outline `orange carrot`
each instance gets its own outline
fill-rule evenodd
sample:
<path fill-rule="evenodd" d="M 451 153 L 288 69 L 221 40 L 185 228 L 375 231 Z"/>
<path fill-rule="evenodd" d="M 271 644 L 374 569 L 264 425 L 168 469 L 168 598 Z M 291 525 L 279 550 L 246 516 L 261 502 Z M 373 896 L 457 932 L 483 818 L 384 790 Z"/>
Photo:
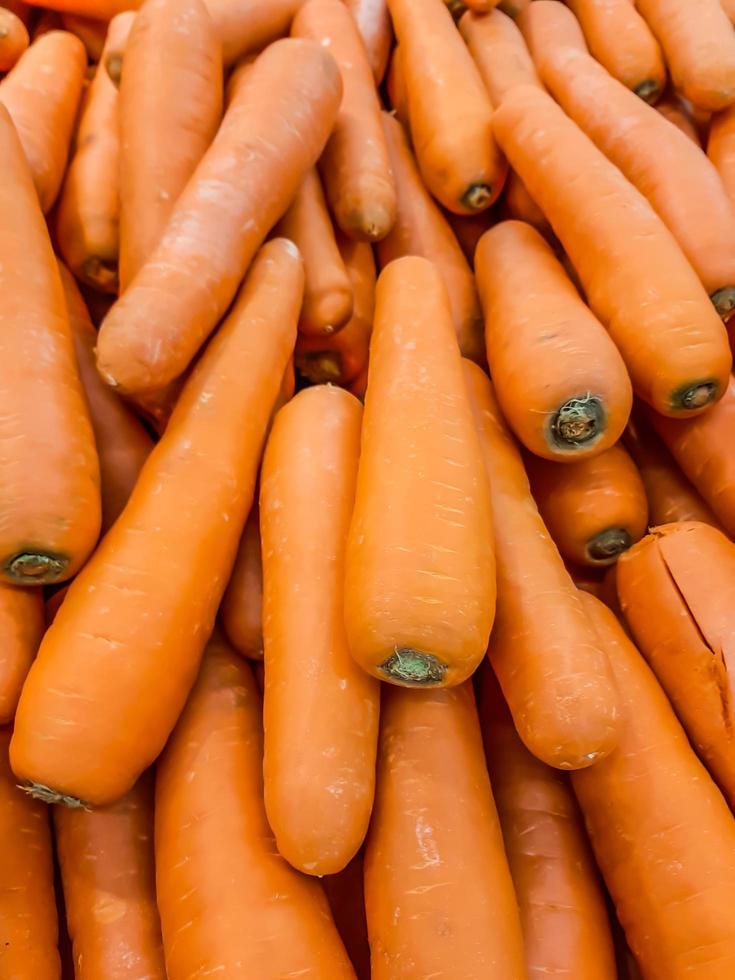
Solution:
<path fill-rule="evenodd" d="M 229 642 L 242 655 L 255 660 L 263 660 L 262 605 L 262 565 L 258 507 L 256 498 L 244 528 L 233 570 L 220 607 L 221 621 Z"/>
<path fill-rule="evenodd" d="M 163 388 L 185 370 L 228 306 L 258 246 L 278 218 L 283 214 L 308 169 L 316 162 L 336 117 L 341 87 L 338 67 L 329 53 L 313 42 L 288 38 L 271 45 L 258 59 L 228 109 L 216 137 L 175 206 L 163 236 L 133 284 L 111 309 L 99 333 L 97 365 L 106 381 L 126 393 L 143 393 Z"/>
<path fill-rule="evenodd" d="M 718 172 L 731 202 L 735 205 L 735 107 L 713 114 L 709 129 L 706 147 L 707 155 L 714 165 Z"/>
<path fill-rule="evenodd" d="M 494 127 L 509 160 L 547 217 L 580 276 L 590 305 L 607 328 L 626 362 L 636 393 L 663 414 L 681 417 L 700 412 L 724 393 L 731 363 L 725 330 L 694 273 L 674 239 L 642 195 L 637 191 L 547 95 L 527 86 L 511 92 L 494 115 Z"/>
<path fill-rule="evenodd" d="M 42 590 L 26 589 L 0 584 L 0 635 L 4 638 L 0 654 L 0 724 L 12 723 L 21 689 L 39 645 L 45 628 Z"/>
<path fill-rule="evenodd" d="M 43 4 L 46 9 L 63 13 L 70 13 L 106 21 L 123 11 L 139 8 L 143 0 L 49 0 Z"/>
<path fill-rule="evenodd" d="M 136 15 L 135 11 L 125 11 L 118 14 L 110 20 L 106 40 L 107 50 L 100 66 L 106 70 L 111 80 L 117 88 L 120 84 L 125 46 Z"/>
<path fill-rule="evenodd" d="M 361 372 L 348 386 L 348 390 L 354 395 L 364 402 L 367 389 L 368 369 L 367 365 Z"/>
<path fill-rule="evenodd" d="M 506 220 L 513 220 L 522 221 L 534 228 L 548 240 L 553 239 L 553 232 L 547 218 L 530 195 L 527 189 L 518 175 L 511 169 L 508 174 L 501 201 L 501 213 Z"/>
<path fill-rule="evenodd" d="M 361 850 L 343 871 L 335 875 L 327 875 L 322 878 L 322 884 L 326 893 L 336 925 L 354 967 L 358 980 L 371 980 L 370 963 L 370 951 L 365 910 L 363 877 L 364 869 L 363 855 Z"/>
<path fill-rule="evenodd" d="M 11 12 L 20 19 L 28 29 L 34 12 L 34 8 L 24 0 L 3 0 L 3 7 Z"/>
<path fill-rule="evenodd" d="M 28 30 L 23 22 L 15 13 L 5 8 L 0 8 L 0 71 L 4 72 L 11 70 L 28 46 L 29 42 Z"/>
<path fill-rule="evenodd" d="M 532 452 L 547 459 L 568 460 L 599 453 L 616 443 L 626 426 L 632 403 L 632 390 L 623 360 L 605 329 L 586 306 L 541 235 L 530 226 L 516 221 L 506 221 L 495 226 L 480 239 L 475 260 L 477 282 L 485 317 L 485 336 L 488 361 L 500 407 L 517 437 Z"/>
<path fill-rule="evenodd" d="M 474 215 L 458 215 L 445 210 L 444 216 L 453 231 L 454 235 L 471 267 L 474 265 L 474 258 L 476 247 L 483 234 L 496 224 L 498 216 L 495 207 Z"/>
<path fill-rule="evenodd" d="M 409 129 L 408 95 L 406 86 L 405 73 L 402 63 L 400 46 L 396 45 L 391 56 L 386 83 L 386 89 L 389 103 L 394 115 L 405 128 Z"/>
<path fill-rule="evenodd" d="M 474 59 L 493 106 L 499 106 L 506 94 L 519 85 L 529 85 L 543 87 L 519 29 L 510 17 L 496 9 L 487 16 L 478 16 L 470 12 L 464 15 L 459 23 L 460 31 Z"/>
<path fill-rule="evenodd" d="M 294 15 L 304 0 L 270 0 L 266 3 L 260 0 L 206 0 L 206 4 L 222 44 L 222 52 L 225 66 L 232 65 L 243 57 L 259 52 L 275 40 L 287 34 Z"/>
<path fill-rule="evenodd" d="M 346 568 L 345 617 L 349 647 L 357 662 L 367 671 L 384 680 L 407 685 L 456 685 L 469 677 L 483 657 L 494 615 L 495 581 L 489 489 L 463 377 L 462 366 L 446 294 L 439 273 L 425 258 L 407 257 L 391 262 L 378 279 L 356 500 L 348 544 Z"/>
<path fill-rule="evenodd" d="M 656 110 L 669 122 L 674 125 L 698 147 L 702 148 L 699 132 L 692 118 L 686 110 L 684 103 L 677 97 L 674 92 L 659 100 L 656 104 Z"/>
<path fill-rule="evenodd" d="M 607 664 L 582 609 L 577 592 L 535 506 L 520 455 L 504 425 L 487 376 L 476 366 L 465 360 L 465 374 L 490 482 L 497 560 L 498 592 L 497 613 L 488 653 L 518 731 L 527 748 L 547 764 L 566 769 L 588 766 L 610 752 L 616 741 L 616 696 Z"/>
<path fill-rule="evenodd" d="M 514 19 L 527 8 L 531 0 L 501 0 L 498 4 L 498 9 L 502 12 Z"/>
<path fill-rule="evenodd" d="M 354 18 L 366 49 L 376 84 L 380 85 L 385 74 L 393 41 L 392 25 L 387 5 L 387 0 L 345 0 L 348 9 Z"/>
<path fill-rule="evenodd" d="M 89 60 L 95 64 L 101 61 L 108 31 L 108 22 L 97 18 L 82 16 L 70 13 L 62 14 L 62 24 L 64 29 L 77 36 L 85 46 Z"/>
<path fill-rule="evenodd" d="M 735 0 L 720 0 L 721 5 L 730 20 L 735 24 Z"/>

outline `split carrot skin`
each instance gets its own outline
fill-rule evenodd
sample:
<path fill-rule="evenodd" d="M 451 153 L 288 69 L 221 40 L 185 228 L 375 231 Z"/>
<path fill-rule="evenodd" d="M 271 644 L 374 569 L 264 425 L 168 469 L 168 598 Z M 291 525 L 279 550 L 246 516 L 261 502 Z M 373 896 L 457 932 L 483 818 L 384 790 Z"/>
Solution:
<path fill-rule="evenodd" d="M 373 980 L 407 980 L 434 975 L 475 980 L 521 980 L 526 976 L 520 921 L 484 755 L 471 683 L 456 688 L 417 692 L 390 687 L 384 693 L 375 808 L 365 855 L 365 899 L 371 950 Z"/>
<path fill-rule="evenodd" d="M 377 256 L 381 267 L 402 256 L 418 255 L 431 260 L 442 277 L 448 296 L 459 347 L 463 355 L 479 362 L 484 362 L 485 354 L 482 332 L 482 314 L 472 271 L 447 221 L 424 187 L 404 130 L 400 123 L 388 114 L 383 113 L 383 122 L 390 154 L 391 164 L 396 182 L 398 207 L 396 223 L 390 234 L 377 245 Z"/>
<path fill-rule="evenodd" d="M 302 975 L 328 980 L 348 980 L 355 977 L 319 883 L 294 871 L 277 851 L 263 805 L 262 762 L 262 730 L 260 698 L 249 666 L 216 636 L 210 643 L 196 684 L 157 768 L 155 819 L 156 875 L 168 980 L 194 980 L 219 971 L 230 980 L 274 980 Z M 222 910 L 247 909 L 247 914 L 222 914 Z"/>
<path fill-rule="evenodd" d="M 599 455 L 565 465 L 528 456 L 526 463 L 533 495 L 545 524 L 564 559 L 581 565 L 603 566 L 611 564 L 646 533 L 648 522 L 648 507 L 644 484 L 635 464 L 622 446 L 614 445 Z"/>
<path fill-rule="evenodd" d="M 94 64 L 100 62 L 104 48 L 108 31 L 108 22 L 96 18 L 67 13 L 62 16 L 62 24 L 64 29 L 77 36 L 85 46 L 89 60 Z"/>
<path fill-rule="evenodd" d="M 0 655 L 0 724 L 10 724 L 13 719 L 22 687 L 43 635 L 45 627 L 42 590 L 21 588 L 0 584 L 0 635 L 3 639 Z"/>
<path fill-rule="evenodd" d="M 0 8 L 0 71 L 5 72 L 12 69 L 29 45 L 29 36 L 28 31 L 24 23 L 15 13 L 5 8 Z"/>
<path fill-rule="evenodd" d="M 76 980 L 127 980 L 132 976 L 153 980 L 166 980 L 159 915 L 156 903 L 153 839 L 153 781 L 147 774 L 117 804 L 92 811 L 56 806 L 53 811 L 56 846 L 62 881 L 67 923 L 72 943 Z"/>
<path fill-rule="evenodd" d="M 332 56 L 315 42 L 286 38 L 271 45 L 257 60 L 229 107 L 215 139 L 173 209 L 162 238 L 131 286 L 112 308 L 101 327 L 97 351 L 98 368 L 106 381 L 124 393 L 135 394 L 159 390 L 183 373 L 230 304 L 244 273 L 262 240 L 285 211 L 302 180 L 323 149 L 337 113 L 341 90 L 340 73 Z M 192 236 L 192 226 L 200 230 Z"/>
<path fill-rule="evenodd" d="M 655 108 L 667 121 L 675 126 L 697 146 L 701 149 L 702 145 L 699 132 L 692 118 L 686 110 L 685 106 L 675 93 L 665 96 L 657 102 Z M 716 162 L 713 158 L 713 163 L 717 166 Z"/>
<path fill-rule="evenodd" d="M 13 765 L 17 775 L 36 793 L 64 803 L 74 798 L 102 806 L 120 798 L 159 754 L 186 700 L 231 570 L 252 497 L 266 429 L 293 346 L 303 287 L 302 263 L 293 243 L 276 239 L 263 247 L 231 312 L 185 386 L 164 435 L 147 460 L 126 507 L 70 589 L 32 667 L 21 698 L 13 737 Z"/>
<path fill-rule="evenodd" d="M 609 331 L 624 358 L 636 393 L 662 414 L 683 417 L 700 412 L 724 394 L 731 364 L 726 332 L 704 290 L 669 231 L 644 198 L 547 95 L 531 87 L 521 87 L 511 92 L 494 115 L 494 129 L 514 168 L 547 217 L 579 275 L 590 306 Z"/>
<path fill-rule="evenodd" d="M 460 32 L 476 64 L 493 106 L 498 108 L 506 94 L 519 85 L 529 85 L 543 88 L 519 28 L 510 17 L 497 9 L 485 16 L 480 16 L 468 11 L 459 22 Z"/>
<path fill-rule="evenodd" d="M 224 594 L 220 611 L 222 626 L 230 643 L 242 655 L 257 661 L 263 661 L 262 600 L 262 564 L 259 522 L 259 511 L 256 499 L 246 522 L 229 582 Z"/>
<path fill-rule="evenodd" d="M 487 232 L 478 243 L 475 259 L 476 279 L 485 316 L 486 351 L 497 397 L 504 415 L 516 436 L 531 452 L 550 460 L 569 461 L 595 455 L 612 446 L 624 431 L 632 405 L 632 388 L 623 360 L 604 327 L 585 304 L 544 238 L 532 226 L 516 221 L 504 221 Z"/>
<path fill-rule="evenodd" d="M 264 721 L 265 738 L 264 779 L 266 813 L 280 853 L 298 870 L 318 876 L 340 872 L 356 854 L 366 834 L 373 802 L 380 699 L 379 683 L 363 671 L 350 656 L 345 633 L 343 576 L 347 535 L 352 514 L 360 446 L 362 407 L 355 397 L 339 388 L 323 385 L 304 390 L 278 412 L 268 440 L 261 470 L 260 516 L 263 562 L 263 628 L 265 663 Z"/>
<path fill-rule="evenodd" d="M 304 301 L 299 322 L 299 334 L 310 337 L 322 337 L 339 331 L 349 321 L 353 311 L 353 290 L 345 265 L 335 240 L 335 235 L 319 176 L 314 167 L 307 172 L 286 213 L 276 227 L 275 233 L 294 242 L 299 249 L 304 262 L 305 278 Z"/>
<path fill-rule="evenodd" d="M 133 23 L 124 52 L 124 70 L 121 77 L 119 107 L 120 129 L 120 281 L 123 292 L 154 251 L 179 197 L 213 139 L 221 119 L 223 94 L 221 45 L 203 0 L 145 0 Z"/>
<path fill-rule="evenodd" d="M 376 85 L 380 85 L 385 75 L 393 42 L 392 24 L 386 0 L 345 0 L 346 5 L 356 23 L 366 49 Z"/>
<path fill-rule="evenodd" d="M 518 449 L 507 432 L 487 376 L 469 361 L 465 361 L 465 375 L 489 477 L 495 533 L 498 591 L 497 612 L 488 654 L 522 741 L 534 755 L 546 763 L 560 769 L 582 768 L 597 762 L 613 749 L 617 738 L 617 698 L 606 660 L 580 604 L 578 593 L 536 508 Z"/>
<path fill-rule="evenodd" d="M 101 61 L 100 67 L 104 67 L 113 84 L 118 88 L 121 80 L 124 51 L 136 15 L 135 11 L 125 11 L 118 14 L 110 20 L 105 44 L 107 49 Z"/>
<path fill-rule="evenodd" d="M 584 607 L 604 644 L 619 690 L 623 712 L 619 748 L 596 766 L 572 774 L 572 784 L 588 828 L 595 856 L 613 900 L 628 943 L 646 980 L 721 980 L 735 971 L 735 930 L 730 909 L 735 898 L 735 821 L 723 798 L 690 747 L 668 701 L 652 673 L 611 612 L 591 596 L 581 594 Z"/>
<path fill-rule="evenodd" d="M 381 108 L 366 50 L 354 19 L 341 0 L 308 0 L 295 15 L 291 30 L 292 36 L 309 39 L 324 45 L 337 61 L 343 84 L 342 103 L 331 134 L 318 164 L 327 199 L 337 224 L 344 233 L 359 240 L 376 241 L 385 237 L 393 225 L 396 213 L 396 193 L 381 121 Z"/>
<path fill-rule="evenodd" d="M 470 214 L 487 208 L 500 195 L 506 172 L 505 161 L 496 147 L 492 132 L 492 107 L 479 73 L 442 0 L 388 0 L 396 36 L 400 46 L 408 95 L 412 140 L 423 179 L 431 193 L 449 210 L 459 214 Z"/>
<path fill-rule="evenodd" d="M 355 507 L 347 547 L 345 598 L 345 621 L 350 652 L 367 672 L 395 684 L 453 686 L 466 680 L 483 659 L 494 615 L 495 580 L 490 491 L 470 406 L 446 294 L 439 272 L 425 258 L 407 257 L 391 262 L 378 279 Z"/>

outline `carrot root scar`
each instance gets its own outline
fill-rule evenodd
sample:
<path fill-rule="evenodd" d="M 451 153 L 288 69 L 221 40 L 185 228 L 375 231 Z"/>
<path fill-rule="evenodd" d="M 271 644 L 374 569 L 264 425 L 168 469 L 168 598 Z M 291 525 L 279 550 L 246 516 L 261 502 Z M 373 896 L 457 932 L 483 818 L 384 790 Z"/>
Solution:
<path fill-rule="evenodd" d="M 623 552 L 629 549 L 633 542 L 631 536 L 628 531 L 620 527 L 612 527 L 602 531 L 589 540 L 586 550 L 590 560 L 599 564 L 611 564 Z"/>
<path fill-rule="evenodd" d="M 411 648 L 397 648 L 391 656 L 380 665 L 380 670 L 393 680 L 408 686 L 428 686 L 441 683 L 448 666 L 434 656 Z"/>
<path fill-rule="evenodd" d="M 64 574 L 68 566 L 68 559 L 58 556 L 34 552 L 23 552 L 11 557 L 6 566 L 6 570 L 11 577 L 21 584 L 48 584 L 58 581 Z"/>

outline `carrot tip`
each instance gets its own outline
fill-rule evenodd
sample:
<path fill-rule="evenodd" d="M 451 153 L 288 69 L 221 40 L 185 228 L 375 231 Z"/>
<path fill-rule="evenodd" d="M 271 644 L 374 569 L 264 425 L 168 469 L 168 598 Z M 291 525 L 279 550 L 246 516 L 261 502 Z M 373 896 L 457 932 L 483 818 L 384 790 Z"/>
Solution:
<path fill-rule="evenodd" d="M 30 585 L 45 585 L 59 581 L 67 570 L 68 564 L 68 559 L 42 553 L 24 552 L 14 556 L 6 563 L 5 572 L 19 584 Z"/>
<path fill-rule="evenodd" d="M 459 20 L 463 14 L 468 10 L 462 0 L 445 0 L 447 8 L 455 20 Z"/>
<path fill-rule="evenodd" d="M 659 81 L 654 79 L 646 79 L 638 84 L 633 90 L 635 94 L 647 103 L 652 104 L 656 102 L 661 93 L 661 85 Z"/>
<path fill-rule="evenodd" d="M 562 405 L 550 421 L 549 429 L 553 444 L 561 448 L 573 449 L 598 439 L 604 430 L 605 414 L 601 400 L 596 396 L 588 394 L 582 397 L 571 398 Z"/>
<path fill-rule="evenodd" d="M 716 381 L 702 381 L 683 387 L 674 393 L 672 397 L 672 407 L 687 410 L 700 409 L 715 401 L 719 386 Z"/>
<path fill-rule="evenodd" d="M 332 381 L 339 381 L 342 373 L 339 354 L 331 351 L 323 351 L 321 352 L 310 352 L 300 356 L 297 362 L 298 372 L 315 385 Z"/>
<path fill-rule="evenodd" d="M 108 74 L 113 83 L 118 87 L 120 82 L 122 69 L 122 64 L 123 60 L 121 54 L 114 54 L 109 56 L 106 60 L 105 66 Z"/>
<path fill-rule="evenodd" d="M 18 788 L 32 797 L 48 804 L 61 804 L 71 808 L 78 808 L 89 810 L 89 806 L 78 798 L 61 794 L 42 784 L 31 783 L 24 785 L 19 784 Z"/>
<path fill-rule="evenodd" d="M 478 211 L 483 210 L 489 206 L 492 200 L 492 190 L 490 186 L 486 184 L 475 184 L 470 186 L 463 196 L 461 202 L 463 206 L 471 210 Z"/>
<path fill-rule="evenodd" d="M 723 320 L 728 318 L 735 310 L 735 287 L 724 287 L 711 294 L 710 298 L 718 313 Z"/>
<path fill-rule="evenodd" d="M 101 259 L 97 257 L 90 257 L 84 262 L 82 273 L 85 279 L 101 290 L 107 292 L 116 292 L 118 287 L 118 274 L 116 266 L 105 262 Z"/>
<path fill-rule="evenodd" d="M 410 648 L 396 648 L 394 652 L 379 668 L 390 680 L 406 686 L 427 686 L 441 683 L 446 672 L 447 665 L 438 660 L 435 656 Z"/>
<path fill-rule="evenodd" d="M 633 543 L 631 536 L 628 531 L 620 527 L 613 527 L 605 530 L 591 538 L 587 544 L 586 549 L 588 559 L 596 564 L 605 565 L 613 563 L 621 553 L 629 549 Z"/>

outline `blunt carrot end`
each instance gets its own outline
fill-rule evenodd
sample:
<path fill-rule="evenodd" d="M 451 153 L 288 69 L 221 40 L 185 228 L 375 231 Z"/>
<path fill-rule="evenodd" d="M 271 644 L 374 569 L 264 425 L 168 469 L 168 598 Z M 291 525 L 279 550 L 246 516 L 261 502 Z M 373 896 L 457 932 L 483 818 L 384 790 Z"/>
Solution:
<path fill-rule="evenodd" d="M 17 583 L 22 584 L 44 585 L 53 583 L 60 580 L 65 574 L 69 564 L 68 558 L 35 552 L 22 552 L 10 558 L 6 565 L 5 571 L 8 576 Z"/>
<path fill-rule="evenodd" d="M 574 448 L 588 443 L 598 438 L 605 429 L 605 413 L 601 400 L 596 396 L 589 394 L 581 398 L 572 398 L 563 404 L 551 420 L 550 431 L 554 443 L 561 447 Z"/>
<path fill-rule="evenodd" d="M 701 381 L 681 388 L 672 395 L 672 407 L 685 410 L 702 409 L 716 400 L 720 385 L 715 381 Z"/>
<path fill-rule="evenodd" d="M 441 683 L 447 670 L 447 665 L 443 663 L 434 656 L 411 648 L 397 648 L 391 656 L 381 664 L 379 669 L 392 681 L 407 686 L 424 687 Z"/>
<path fill-rule="evenodd" d="M 488 184 L 478 183 L 470 186 L 463 196 L 461 202 L 463 206 L 474 211 L 481 211 L 488 207 L 493 198 L 492 188 Z"/>
<path fill-rule="evenodd" d="M 32 798 L 50 805 L 55 805 L 59 804 L 72 809 L 82 809 L 89 810 L 90 808 L 85 802 L 76 797 L 64 795 L 42 784 L 32 782 L 27 784 L 18 784 L 18 788 Z"/>
<path fill-rule="evenodd" d="M 735 287 L 728 286 L 722 288 L 711 294 L 710 297 L 715 308 L 722 319 L 728 318 L 735 310 Z"/>
<path fill-rule="evenodd" d="M 633 92 L 644 101 L 650 104 L 654 104 L 658 99 L 661 94 L 662 88 L 660 80 L 651 78 L 642 81 L 634 88 Z"/>
<path fill-rule="evenodd" d="M 619 527 L 612 527 L 604 530 L 589 541 L 587 548 L 588 559 L 596 564 L 603 565 L 612 564 L 618 556 L 629 549 L 633 543 L 632 537 L 626 529 Z"/>

